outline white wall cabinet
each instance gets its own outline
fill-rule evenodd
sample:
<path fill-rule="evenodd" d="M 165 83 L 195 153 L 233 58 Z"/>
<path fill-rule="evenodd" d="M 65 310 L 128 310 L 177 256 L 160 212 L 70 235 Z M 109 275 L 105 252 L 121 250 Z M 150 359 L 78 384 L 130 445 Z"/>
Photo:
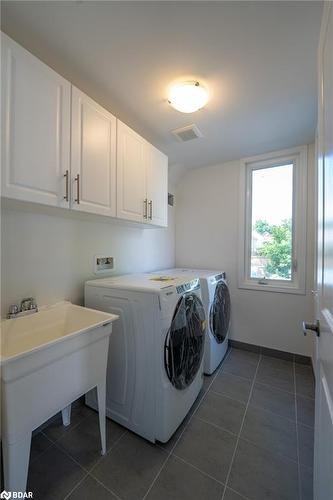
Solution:
<path fill-rule="evenodd" d="M 168 162 L 167 157 L 126 125 L 118 120 L 117 131 L 117 216 L 124 219 L 156 225 L 163 226 L 167 226 L 167 203 L 168 181 Z"/>
<path fill-rule="evenodd" d="M 147 143 L 143 138 L 118 119 L 117 126 L 117 217 L 137 222 L 142 222 L 147 218 L 146 183 L 146 178 L 145 174 L 147 159 Z"/>
<path fill-rule="evenodd" d="M 148 222 L 152 224 L 167 227 L 167 214 L 168 178 L 168 158 L 156 148 L 148 143 L 146 176 L 147 202 L 148 206 L 147 213 Z"/>
<path fill-rule="evenodd" d="M 109 216 L 116 216 L 116 118 L 77 88 L 72 87 L 71 166 L 71 207 L 76 210 Z"/>
<path fill-rule="evenodd" d="M 66 179 L 64 176 L 70 168 L 70 100 L 71 84 L 4 34 L 2 36 L 2 125 L 2 193 L 5 197 L 57 206 L 69 206 L 69 202 L 64 199 Z"/>
<path fill-rule="evenodd" d="M 167 226 L 167 157 L 130 128 L 118 120 L 110 113 L 6 35 L 1 34 L 2 48 L 2 89 L 1 93 L 2 115 L 2 197 L 73 209 L 79 211 L 119 218 L 150 225 Z"/>

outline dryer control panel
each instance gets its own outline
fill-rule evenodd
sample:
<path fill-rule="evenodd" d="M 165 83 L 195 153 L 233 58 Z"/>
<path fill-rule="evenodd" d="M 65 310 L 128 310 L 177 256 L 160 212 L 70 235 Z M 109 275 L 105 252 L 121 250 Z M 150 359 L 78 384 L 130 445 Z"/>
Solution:
<path fill-rule="evenodd" d="M 221 280 L 226 280 L 226 273 L 224 272 L 216 275 L 211 279 L 210 278 L 210 283 L 214 284 Z"/>
<path fill-rule="evenodd" d="M 197 289 L 200 288 L 200 283 L 199 279 L 195 279 L 183 284 L 176 287 L 176 290 L 178 294 L 183 294 Z"/>

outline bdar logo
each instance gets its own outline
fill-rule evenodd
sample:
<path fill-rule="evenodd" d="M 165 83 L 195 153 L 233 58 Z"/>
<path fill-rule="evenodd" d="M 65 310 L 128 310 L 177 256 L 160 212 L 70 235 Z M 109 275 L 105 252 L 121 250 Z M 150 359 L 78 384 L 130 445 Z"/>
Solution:
<path fill-rule="evenodd" d="M 0 499 L 4 499 L 6 500 L 13 499 L 11 500 L 22 499 L 31 499 L 33 498 L 33 494 L 32 492 L 28 492 L 16 491 L 8 492 L 4 490 L 0 495 Z"/>
<path fill-rule="evenodd" d="M 4 490 L 0 495 L 0 498 L 3 499 L 9 500 L 11 497 L 12 496 L 11 493 Z"/>

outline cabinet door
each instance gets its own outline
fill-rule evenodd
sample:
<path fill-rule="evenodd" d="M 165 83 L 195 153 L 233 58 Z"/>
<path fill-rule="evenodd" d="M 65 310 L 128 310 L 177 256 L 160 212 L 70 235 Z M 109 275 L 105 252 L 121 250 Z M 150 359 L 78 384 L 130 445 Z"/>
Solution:
<path fill-rule="evenodd" d="M 70 160 L 70 83 L 8 37 L 2 34 L 2 107 L 2 196 L 54 206 L 68 206 L 68 201 L 64 198 L 66 194 L 66 174 L 69 170 Z"/>
<path fill-rule="evenodd" d="M 76 88 L 72 86 L 72 133 L 71 156 L 71 180 L 72 190 L 71 207 L 76 210 L 109 216 L 116 216 L 116 118 L 86 95 Z"/>
<path fill-rule="evenodd" d="M 117 123 L 117 217 L 138 222 L 143 222 L 146 218 L 146 208 L 145 204 L 146 194 L 146 187 L 145 183 L 146 173 L 146 161 L 147 144 L 145 140 L 124 124 L 118 120 Z"/>
<path fill-rule="evenodd" d="M 151 145 L 148 145 L 148 153 L 149 157 L 147 169 L 147 188 L 148 210 L 148 221 L 153 224 L 166 227 L 167 225 L 167 212 L 168 204 L 167 206 L 168 192 L 168 157 Z"/>

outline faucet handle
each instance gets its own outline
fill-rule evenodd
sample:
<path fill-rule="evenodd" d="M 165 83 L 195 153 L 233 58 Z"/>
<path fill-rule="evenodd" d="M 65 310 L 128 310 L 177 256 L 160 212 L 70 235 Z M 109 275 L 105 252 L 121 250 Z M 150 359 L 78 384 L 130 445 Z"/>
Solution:
<path fill-rule="evenodd" d="M 30 306 L 30 309 L 33 310 L 34 310 L 34 309 L 38 311 L 37 303 L 35 299 L 32 299 Z"/>
<path fill-rule="evenodd" d="M 30 297 L 22 299 L 20 307 L 21 312 L 22 311 L 26 311 L 30 310 L 37 309 L 37 305 L 35 300 L 33 297 Z"/>
<path fill-rule="evenodd" d="M 9 306 L 9 311 L 8 316 L 14 315 L 18 314 L 19 310 L 19 309 L 18 305 L 14 304 L 13 304 Z"/>

